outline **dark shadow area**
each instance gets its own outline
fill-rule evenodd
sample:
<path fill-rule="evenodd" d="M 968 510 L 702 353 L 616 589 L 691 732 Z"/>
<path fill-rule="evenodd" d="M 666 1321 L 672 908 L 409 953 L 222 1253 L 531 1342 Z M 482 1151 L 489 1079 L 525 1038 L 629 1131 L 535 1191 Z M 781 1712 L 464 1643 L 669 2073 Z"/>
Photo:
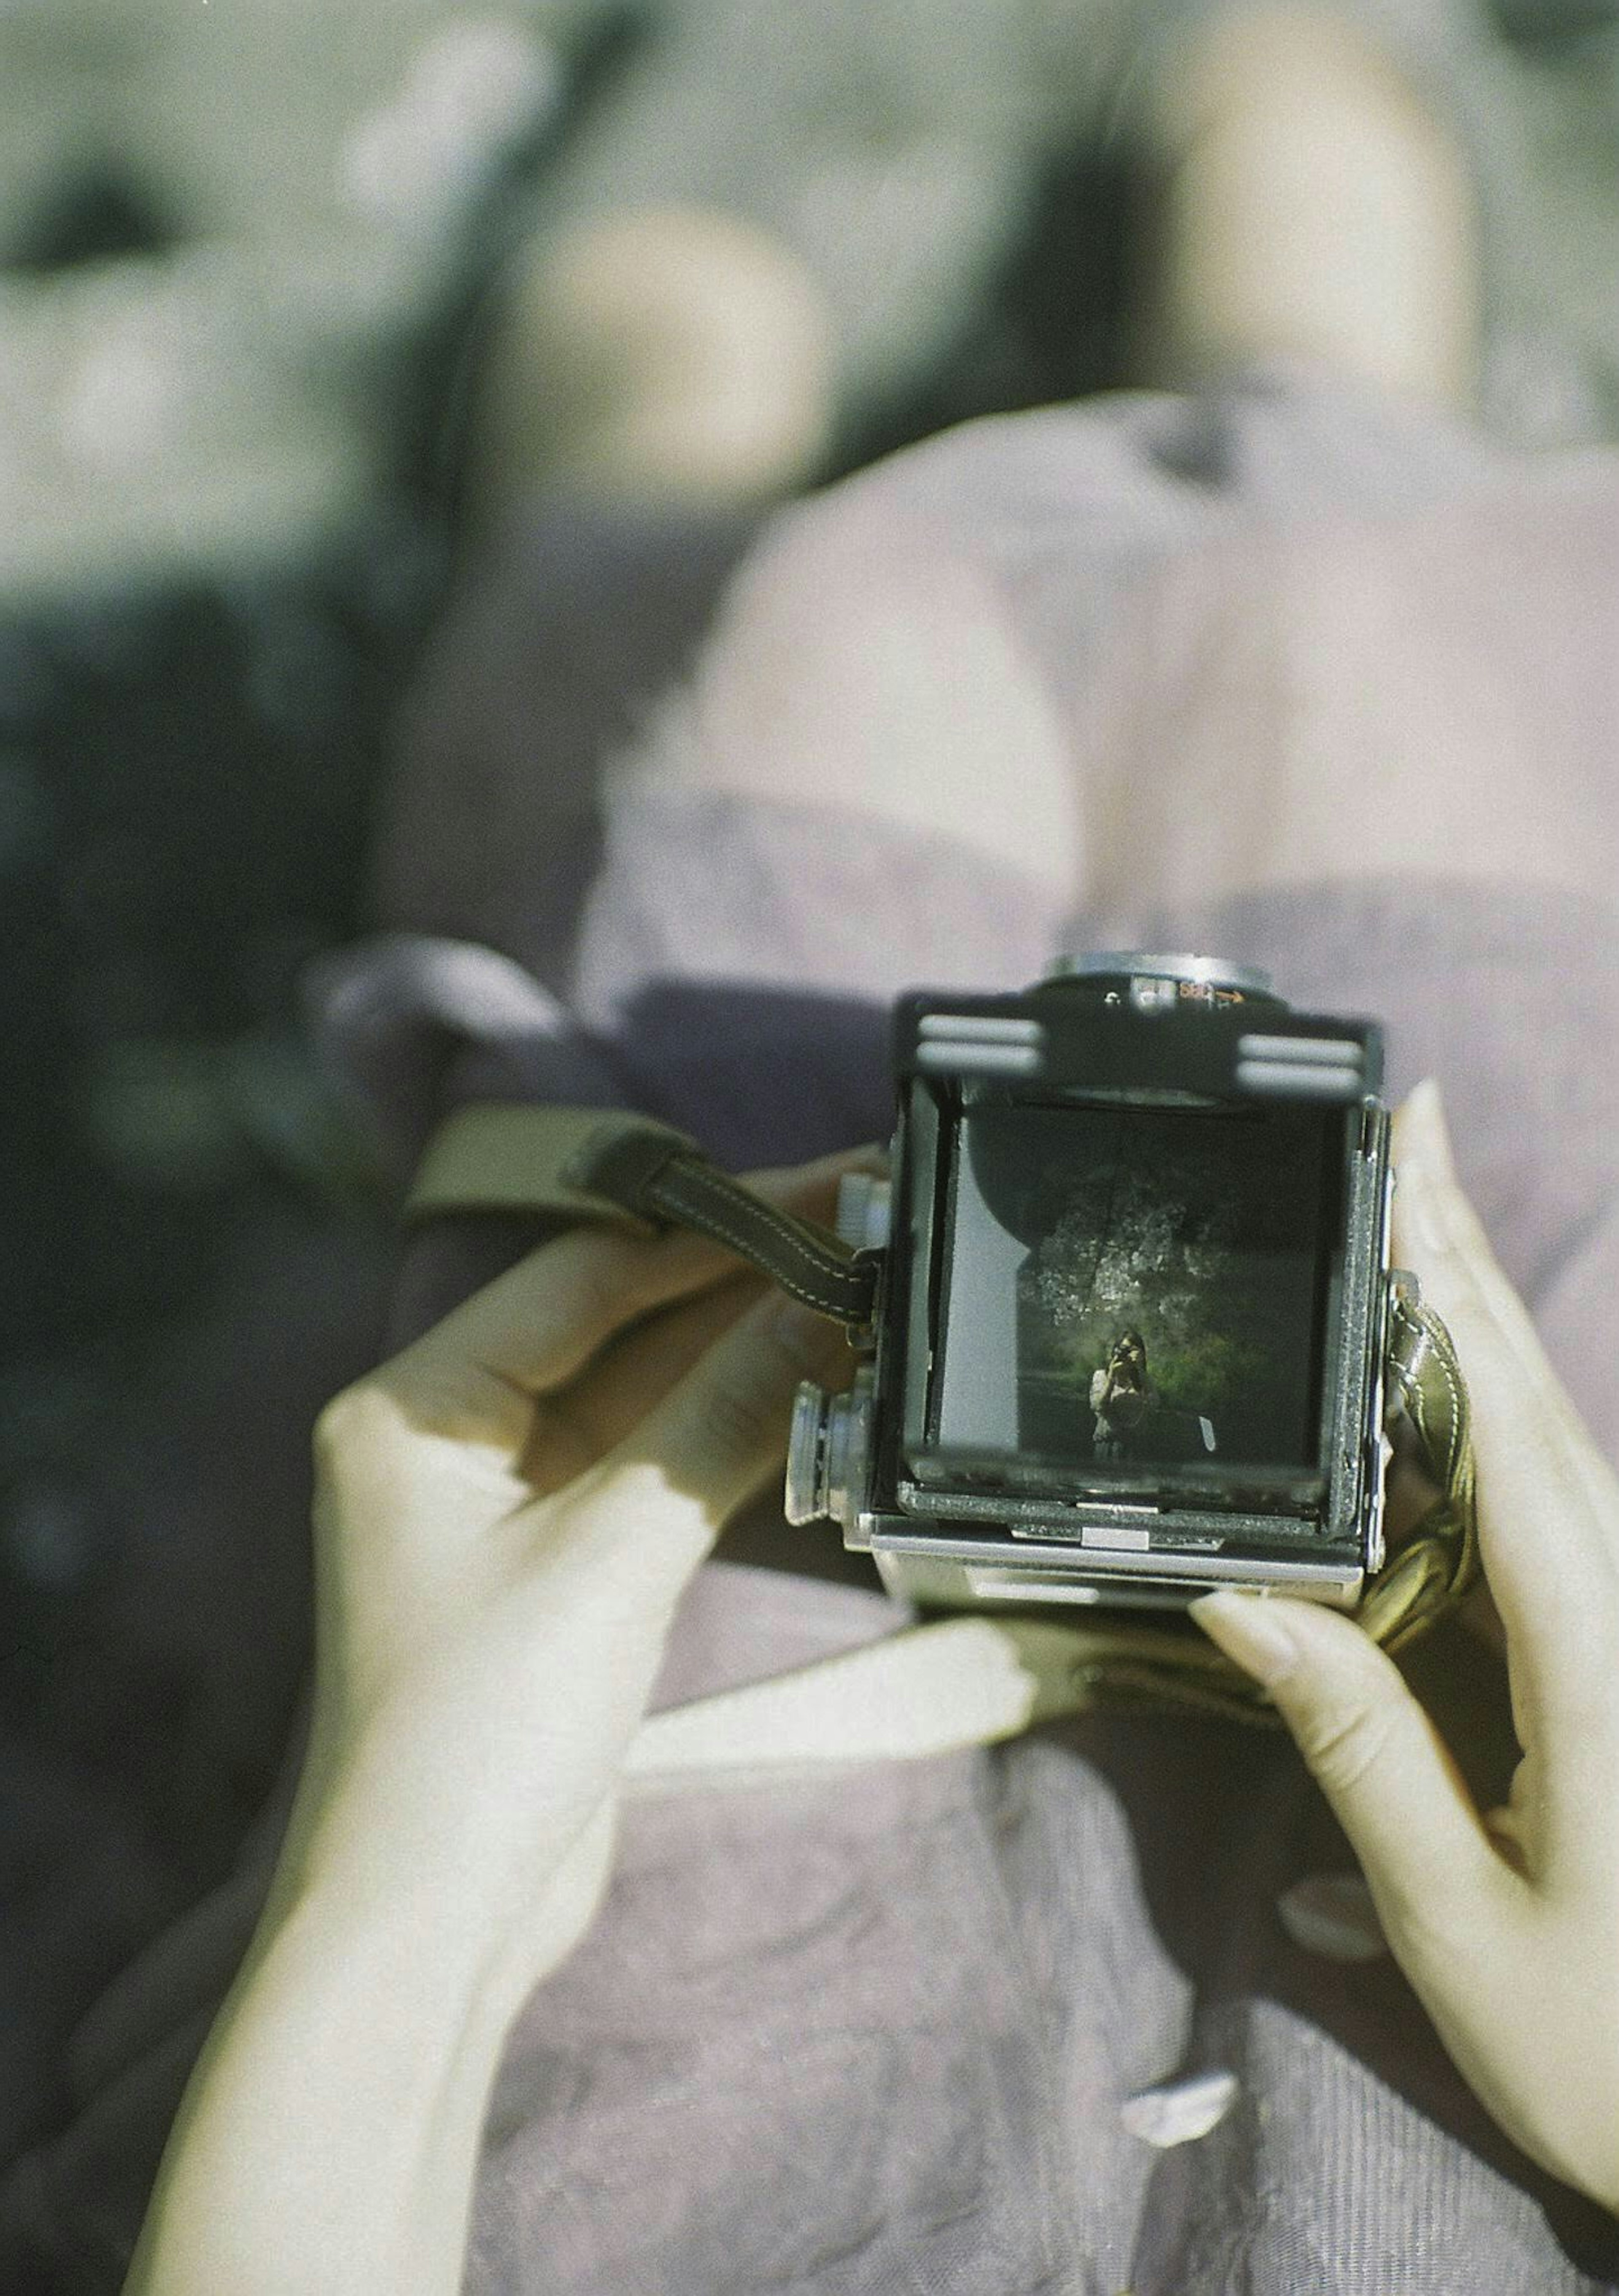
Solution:
<path fill-rule="evenodd" d="M 178 243 L 184 234 L 180 219 L 136 173 L 111 159 L 92 159 L 56 184 L 15 234 L 0 267 L 27 275 L 45 275 L 129 257 L 161 254 Z"/>
<path fill-rule="evenodd" d="M 1026 224 L 990 281 L 967 328 L 922 387 L 870 412 L 839 441 L 833 460 L 836 475 L 964 421 L 1065 400 L 1129 382 L 1131 359 L 1128 294 L 1141 194 L 1139 155 L 1122 139 L 1106 146 L 1081 147 L 1056 156 L 1040 170 L 1032 190 Z"/>
<path fill-rule="evenodd" d="M 626 0 L 624 4 L 606 6 L 575 35 L 569 47 L 566 97 L 515 150 L 479 217 L 476 241 L 423 329 L 398 406 L 394 427 L 399 481 L 431 502 L 451 537 L 457 531 L 464 505 L 464 460 L 466 423 L 484 343 L 490 298 L 502 268 L 534 226 L 536 190 L 584 131 L 648 42 L 657 36 L 654 9 Z"/>
<path fill-rule="evenodd" d="M 561 990 L 600 848 L 600 782 L 604 762 L 631 739 L 657 697 L 688 668 L 729 577 L 759 529 L 762 511 L 662 508 L 578 501 L 543 505 L 489 541 L 455 586 L 398 719 L 392 769 L 379 795 L 374 839 L 365 869 L 367 917 L 384 927 L 478 939 L 517 956 L 550 988 Z"/>
<path fill-rule="evenodd" d="M 388 716 L 425 605 L 419 529 L 380 523 L 365 557 L 294 569 L 246 594 L 197 590 L 37 617 L 0 631 L 0 1032 L 9 1054 L 0 1141 L 6 1172 L 0 1370 L 0 2152 L 64 2111 L 65 2039 L 102 1986 L 157 1931 L 221 1876 L 268 1787 L 297 1686 L 307 1605 L 308 1429 L 325 1398 L 375 1357 L 380 1324 L 375 1227 L 308 1161 L 300 1138 L 317 1096 L 296 1038 L 295 978 L 308 954 L 355 932 L 370 797 Z"/>
<path fill-rule="evenodd" d="M 863 1000 L 725 982 L 665 981 L 653 982 L 629 1005 L 614 1052 L 625 1085 L 625 1101 L 692 1135 L 733 1171 L 804 1160 L 853 1144 L 886 1138 L 893 1123 L 893 1092 L 889 1068 L 889 1014 L 885 1006 Z"/>

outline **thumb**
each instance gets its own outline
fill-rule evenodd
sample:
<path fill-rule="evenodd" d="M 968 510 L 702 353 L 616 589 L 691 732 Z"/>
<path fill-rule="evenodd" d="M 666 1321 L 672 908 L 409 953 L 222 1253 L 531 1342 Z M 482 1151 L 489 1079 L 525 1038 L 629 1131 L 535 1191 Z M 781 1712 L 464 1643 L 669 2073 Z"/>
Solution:
<path fill-rule="evenodd" d="M 1425 1974 L 1454 1978 L 1458 1948 L 1464 1939 L 1477 1946 L 1480 1906 L 1498 1894 L 1506 1874 L 1449 1750 L 1389 1656 L 1349 1619 L 1318 1603 L 1222 1591 L 1193 1603 L 1190 1615 L 1229 1657 L 1266 1688 L 1358 1857 L 1391 1946 L 1420 1990 Z"/>

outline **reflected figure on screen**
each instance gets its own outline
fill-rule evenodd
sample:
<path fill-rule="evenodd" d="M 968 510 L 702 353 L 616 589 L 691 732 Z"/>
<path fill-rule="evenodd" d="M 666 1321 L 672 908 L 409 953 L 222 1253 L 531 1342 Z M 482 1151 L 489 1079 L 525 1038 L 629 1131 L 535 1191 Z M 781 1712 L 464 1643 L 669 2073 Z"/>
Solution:
<path fill-rule="evenodd" d="M 1139 1331 L 1127 1327 L 1113 1344 L 1105 1362 L 1094 1371 L 1089 1386 L 1089 1405 L 1094 1416 L 1092 1456 L 1096 1460 L 1122 1460 L 1141 1453 L 1165 1457 L 1212 1454 L 1218 1448 L 1212 1422 L 1204 1414 L 1165 1407 L 1148 1374 L 1146 1343 Z M 1150 1420 L 1153 1440 L 1140 1443 L 1136 1439 Z"/>
<path fill-rule="evenodd" d="M 1127 1327 L 1114 1343 L 1105 1363 L 1095 1371 L 1090 1383 L 1089 1400 L 1094 1417 L 1093 1456 L 1098 1459 L 1121 1459 L 1128 1456 L 1131 1438 L 1152 1408 L 1153 1390 L 1147 1372 L 1146 1345 L 1139 1331 Z"/>

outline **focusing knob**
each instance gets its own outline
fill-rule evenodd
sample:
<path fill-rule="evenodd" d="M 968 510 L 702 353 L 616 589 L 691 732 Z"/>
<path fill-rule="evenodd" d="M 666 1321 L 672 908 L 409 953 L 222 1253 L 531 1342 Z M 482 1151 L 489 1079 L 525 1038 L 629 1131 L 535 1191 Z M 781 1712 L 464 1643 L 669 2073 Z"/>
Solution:
<path fill-rule="evenodd" d="M 827 1410 L 832 1398 L 814 1382 L 802 1382 L 796 1390 L 789 1439 L 784 1508 L 786 1521 L 796 1527 L 822 1519 L 826 1516 L 824 1468 Z"/>
<path fill-rule="evenodd" d="M 840 1181 L 835 1219 L 836 1234 L 853 1250 L 884 1250 L 889 1242 L 892 1185 L 886 1179 L 859 1171 L 843 1174 Z"/>
<path fill-rule="evenodd" d="M 850 1529 L 856 1525 L 864 1503 L 870 1431 L 872 1383 L 869 1371 L 862 1370 L 847 1393 L 830 1394 L 811 1382 L 801 1382 L 795 1396 L 789 1442 L 784 1505 L 786 1521 L 794 1527 L 828 1517 Z"/>

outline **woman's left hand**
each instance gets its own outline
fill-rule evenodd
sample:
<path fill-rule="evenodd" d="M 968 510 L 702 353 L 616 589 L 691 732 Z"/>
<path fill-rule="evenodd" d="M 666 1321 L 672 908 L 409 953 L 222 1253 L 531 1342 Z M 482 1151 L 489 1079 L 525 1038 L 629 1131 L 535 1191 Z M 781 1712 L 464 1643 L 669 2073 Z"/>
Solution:
<path fill-rule="evenodd" d="M 1576 1412 L 1459 1185 L 1435 1087 L 1415 1091 L 1395 1121 L 1394 1250 L 1450 1329 L 1471 1393 L 1481 1557 L 1493 1605 L 1487 1631 L 1503 1642 L 1511 1716 L 1520 1753 L 1506 1803 L 1481 1811 L 1441 1734 L 1392 1659 L 1352 1620 L 1318 1603 L 1222 1593 L 1200 1599 L 1191 1613 L 1230 1655 L 1266 1685 L 1360 1859 L 1390 1947 L 1463 2076 L 1497 2121 L 1531 2158 L 1610 2210 L 1619 2211 L 1619 1809 L 1613 1789 L 1619 1750 L 1619 1480 Z"/>
<path fill-rule="evenodd" d="M 681 1234 L 652 1242 L 579 1229 L 538 1251 L 329 1405 L 316 1429 L 316 1673 L 310 1748 L 277 1888 L 297 1890 L 310 1874 L 369 1893 L 423 1876 L 464 1890 L 467 1913 L 519 1993 L 562 1958 L 590 1920 L 606 1881 L 618 1767 L 649 1700 L 678 1596 L 728 1516 L 762 1485 L 782 1457 L 794 1383 L 806 1374 L 835 1379 L 843 1341 L 835 1327 L 793 1307 L 712 1244 Z M 798 1211 L 829 1220 L 843 1156 L 751 1183 Z"/>

